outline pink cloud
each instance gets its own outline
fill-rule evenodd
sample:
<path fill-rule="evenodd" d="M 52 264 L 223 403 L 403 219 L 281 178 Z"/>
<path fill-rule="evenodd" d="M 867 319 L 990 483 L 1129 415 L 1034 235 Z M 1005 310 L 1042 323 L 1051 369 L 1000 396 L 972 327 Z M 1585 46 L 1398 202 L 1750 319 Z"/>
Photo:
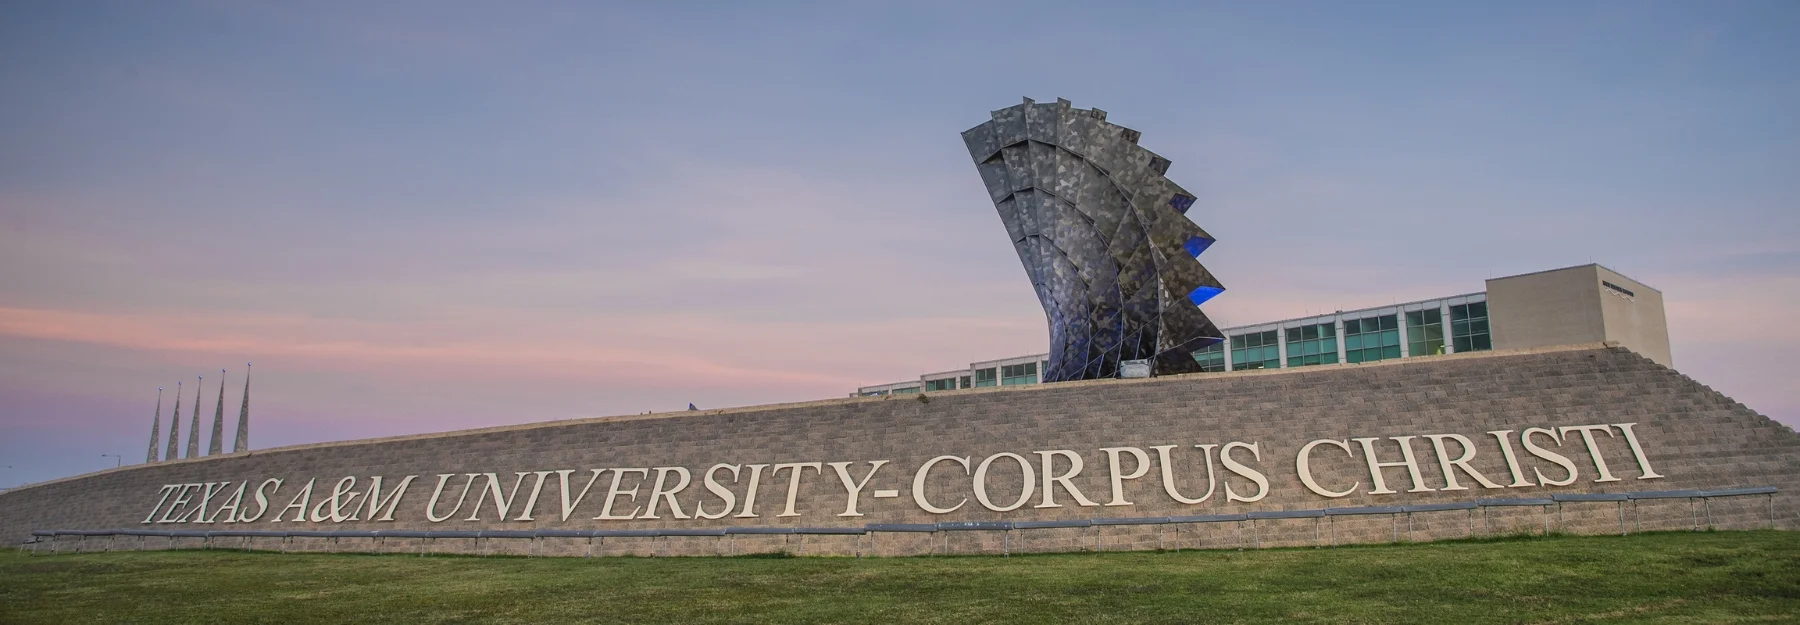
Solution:
<path fill-rule="evenodd" d="M 404 376 L 493 376 L 591 380 L 596 378 L 649 387 L 706 385 L 727 388 L 775 387 L 853 389 L 893 363 L 914 363 L 919 371 L 960 366 L 946 354 L 1016 353 L 1029 350 L 1009 346 L 1043 330 L 1030 321 L 941 318 L 903 319 L 864 323 L 753 321 L 681 314 L 628 317 L 546 319 L 497 311 L 395 323 L 282 315 L 187 312 L 115 314 L 0 307 L 0 336 L 91 344 L 137 351 L 198 355 L 221 361 L 254 356 L 322 370 L 381 371 Z M 868 345 L 869 350 L 845 350 L 844 345 Z"/>

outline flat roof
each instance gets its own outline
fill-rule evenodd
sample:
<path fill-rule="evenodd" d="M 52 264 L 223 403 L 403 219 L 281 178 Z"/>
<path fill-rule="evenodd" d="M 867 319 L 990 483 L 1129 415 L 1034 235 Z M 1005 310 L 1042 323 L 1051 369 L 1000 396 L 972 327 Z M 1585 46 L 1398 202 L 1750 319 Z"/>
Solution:
<path fill-rule="evenodd" d="M 1590 267 L 1594 267 L 1606 270 L 1660 294 L 1663 294 L 1659 289 L 1633 277 L 1598 263 L 1588 263 L 1579 265 L 1530 272 L 1487 279 L 1488 281 L 1499 280 L 1529 276 Z"/>

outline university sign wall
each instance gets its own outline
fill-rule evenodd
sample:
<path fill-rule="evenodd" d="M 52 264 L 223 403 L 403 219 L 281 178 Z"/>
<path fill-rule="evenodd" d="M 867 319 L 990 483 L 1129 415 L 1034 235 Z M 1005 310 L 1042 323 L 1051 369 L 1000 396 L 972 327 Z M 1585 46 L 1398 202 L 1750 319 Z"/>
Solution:
<path fill-rule="evenodd" d="M 335 480 L 281 478 L 163 484 L 142 524 L 397 522 L 395 515 L 419 478 L 433 484 L 423 509 L 408 507 L 400 520 L 434 524 L 500 521 L 519 523 L 601 521 L 711 520 L 801 517 L 804 510 L 841 508 L 836 517 L 864 517 L 864 498 L 908 500 L 919 511 L 935 515 L 953 514 L 972 504 L 995 513 L 1070 507 L 1136 507 L 1132 499 L 1155 498 L 1154 507 L 1202 506 L 1219 494 L 1225 502 L 1259 503 L 1271 494 L 1270 475 L 1289 467 L 1265 466 L 1262 442 L 1109 447 L 1082 453 L 1067 449 L 1039 450 L 1023 454 L 1005 451 L 986 456 L 938 455 L 906 471 L 884 471 L 892 460 L 714 464 L 698 472 L 683 466 L 626 467 L 391 476 L 344 476 Z M 1485 489 L 1568 487 L 1590 471 L 1595 484 L 1623 481 L 1608 464 L 1596 436 L 1622 438 L 1631 454 L 1613 461 L 1635 466 L 1635 480 L 1659 479 L 1634 431 L 1635 422 L 1498 430 L 1484 433 L 1507 469 L 1496 481 L 1472 465 L 1481 449 L 1471 437 L 1456 433 L 1312 440 L 1299 447 L 1288 464 L 1305 491 L 1322 499 L 1400 494 L 1390 486 L 1389 471 L 1398 472 L 1407 493 L 1462 491 Z M 1314 456 L 1330 449 L 1365 462 L 1367 471 L 1336 491 L 1313 471 Z M 1088 469 L 1087 457 L 1101 457 L 1106 488 L 1092 497 L 1075 483 Z M 842 489 L 821 501 L 799 500 L 808 473 Z M 968 478 L 962 488 L 935 492 L 929 487 L 935 471 Z M 1584 468 L 1557 450 L 1567 441 L 1581 444 L 1591 465 Z M 1205 489 L 1184 495 L 1178 473 L 1204 474 Z M 900 488 L 874 488 L 899 482 L 910 486 L 907 499 Z M 1156 484 L 1134 490 L 1127 487 L 1147 478 Z M 1415 452 L 1414 441 L 1422 439 L 1430 444 Z"/>
<path fill-rule="evenodd" d="M 1715 505 L 1707 511 L 1720 526 L 1795 526 L 1796 508 L 1789 494 L 1800 489 L 1800 435 L 1675 372 L 1615 346 L 1596 344 L 1524 351 L 1478 353 L 1355 365 L 974 389 L 913 398 L 854 398 L 788 405 L 580 420 L 397 438 L 301 446 L 125 467 L 0 493 L 0 535 L 17 542 L 39 529 L 482 530 L 857 527 L 868 525 L 1157 517 L 1448 503 L 1572 494 L 1776 486 L 1782 493 L 1771 501 Z M 1563 531 L 1618 531 L 1621 511 L 1608 507 L 1560 512 Z M 1644 528 L 1689 526 L 1688 503 L 1642 509 Z M 1315 541 L 1315 525 L 1259 527 L 1264 545 Z M 1334 525 L 1341 541 L 1390 540 L 1393 529 L 1382 523 Z M 1417 520 L 1421 537 L 1462 536 L 1468 519 Z M 1493 516 L 1494 532 L 1540 527 L 1542 514 L 1536 517 Z"/>

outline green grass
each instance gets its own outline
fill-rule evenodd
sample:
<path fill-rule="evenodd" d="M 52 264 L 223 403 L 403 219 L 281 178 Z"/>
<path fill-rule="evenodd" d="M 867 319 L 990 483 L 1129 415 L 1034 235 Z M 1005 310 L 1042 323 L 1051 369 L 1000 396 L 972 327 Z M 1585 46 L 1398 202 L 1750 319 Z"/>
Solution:
<path fill-rule="evenodd" d="M 1628 537 L 1543 537 L 1320 549 L 901 558 L 662 558 L 544 559 L 189 551 L 27 556 L 14 551 L 0 556 L 0 623 L 396 622 L 417 623 L 508 622 L 838 622 L 1414 622 L 1418 623 L 1615 622 L 1800 622 L 1800 532 L 1650 533 Z"/>

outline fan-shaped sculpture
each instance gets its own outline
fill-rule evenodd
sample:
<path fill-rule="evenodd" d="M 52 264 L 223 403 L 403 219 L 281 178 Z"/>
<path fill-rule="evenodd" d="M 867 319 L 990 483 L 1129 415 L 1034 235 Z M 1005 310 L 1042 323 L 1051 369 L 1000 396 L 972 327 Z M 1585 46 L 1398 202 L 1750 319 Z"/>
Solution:
<path fill-rule="evenodd" d="M 1028 98 L 1022 104 L 992 112 L 992 119 L 964 132 L 963 137 L 1045 311 L 1050 329 L 1049 359 L 1043 382 L 1116 377 L 1122 361 L 1149 360 L 1154 375 L 1200 371 L 1192 352 L 1223 340 L 1218 330 L 1198 306 L 1224 289 L 1196 259 L 1215 239 L 1184 215 L 1196 198 L 1164 176 L 1171 162 L 1137 145 L 1140 132 L 1105 122 L 1105 111 L 1073 109 L 1067 100 L 1038 105 Z"/>

